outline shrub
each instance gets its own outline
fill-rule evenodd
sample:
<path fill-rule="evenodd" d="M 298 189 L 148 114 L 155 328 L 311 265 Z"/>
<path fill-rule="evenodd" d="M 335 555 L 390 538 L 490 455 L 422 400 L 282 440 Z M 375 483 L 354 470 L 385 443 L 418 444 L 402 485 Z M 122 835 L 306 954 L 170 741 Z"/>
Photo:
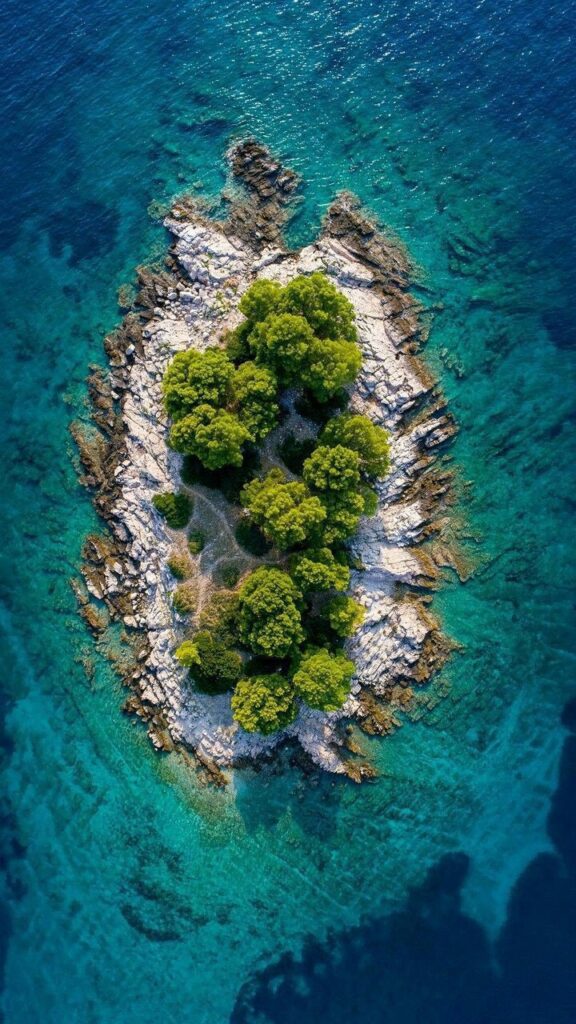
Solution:
<path fill-rule="evenodd" d="M 339 595 L 331 599 L 327 607 L 328 617 L 331 627 L 339 636 L 344 637 L 350 636 L 356 631 L 363 621 L 365 615 L 365 611 L 362 605 L 354 599 L 343 595 Z"/>
<path fill-rule="evenodd" d="M 182 493 L 177 493 L 165 492 L 153 496 L 152 501 L 155 508 L 171 528 L 176 529 L 184 528 L 187 524 L 191 515 L 193 507 L 192 503 L 188 496 Z"/>
<path fill-rule="evenodd" d="M 273 674 L 241 679 L 235 689 L 232 699 L 232 709 L 234 718 L 244 730 L 268 735 L 288 726 L 295 718 L 297 712 L 293 688 L 289 681 L 279 674 Z"/>
<path fill-rule="evenodd" d="M 240 570 L 235 564 L 229 564 L 222 567 L 219 574 L 219 581 L 224 587 L 232 589 L 236 586 L 240 577 Z"/>
<path fill-rule="evenodd" d="M 195 583 L 191 581 L 186 581 L 178 586 L 173 593 L 172 598 L 173 607 L 181 615 L 185 616 L 195 611 L 198 596 L 197 587 Z"/>
<path fill-rule="evenodd" d="M 175 422 L 170 431 L 170 444 L 173 449 L 184 454 L 195 455 L 206 468 L 214 470 L 229 465 L 238 466 L 242 464 L 242 446 L 249 438 L 248 430 L 240 423 L 237 416 L 224 409 L 214 409 L 211 405 L 203 404 L 196 407 L 194 411 Z"/>
<path fill-rule="evenodd" d="M 199 654 L 197 646 L 192 640 L 186 640 L 179 646 L 175 652 L 175 657 L 182 666 L 189 668 L 199 663 Z"/>
<path fill-rule="evenodd" d="M 195 529 L 188 534 L 188 549 L 192 555 L 197 555 L 202 551 L 205 545 L 205 536 L 203 532 Z"/>
<path fill-rule="evenodd" d="M 243 363 L 235 372 L 232 385 L 234 407 L 242 424 L 246 427 L 253 441 L 261 440 L 276 426 L 278 418 L 277 385 L 276 377 L 270 370 L 251 361 Z"/>
<path fill-rule="evenodd" d="M 340 652 L 333 654 L 326 650 L 320 650 L 305 653 L 293 678 L 296 693 L 312 708 L 328 712 L 336 711 L 342 707 L 349 693 L 350 682 L 354 672 L 354 664 Z"/>
<path fill-rule="evenodd" d="M 237 593 L 218 591 L 212 595 L 209 601 L 204 607 L 199 617 L 199 627 L 201 631 L 209 631 L 213 637 L 229 648 L 237 642 L 239 633 L 239 598 Z"/>
<path fill-rule="evenodd" d="M 342 445 L 357 452 L 360 457 L 362 470 L 367 476 L 376 477 L 382 477 L 387 474 L 389 467 L 389 446 L 388 437 L 385 429 L 373 423 L 365 416 L 346 413 L 330 420 L 324 429 L 320 439 L 322 444 L 333 446 Z"/>
<path fill-rule="evenodd" d="M 278 448 L 278 454 L 289 470 L 296 475 L 301 475 L 304 462 L 310 455 L 315 448 L 316 442 L 314 438 L 307 438 L 299 441 L 293 434 L 287 436 Z"/>
<path fill-rule="evenodd" d="M 290 576 L 281 570 L 267 567 L 261 567 L 250 574 L 242 584 L 239 592 L 240 624 L 240 638 L 245 645 L 255 653 L 278 658 L 283 658 L 292 653 L 304 639 L 300 610 L 301 594 Z"/>
<path fill-rule="evenodd" d="M 197 650 L 197 663 L 193 666 L 192 675 L 199 689 L 212 693 L 218 693 L 225 692 L 233 687 L 242 674 L 242 660 L 238 652 L 227 647 L 220 639 L 216 638 L 208 631 L 201 631 L 195 634 L 193 642 Z"/>
<path fill-rule="evenodd" d="M 163 382 L 164 403 L 167 413 L 175 420 L 181 419 L 199 405 L 208 404 L 215 406 L 226 404 L 230 385 L 234 371 L 234 366 L 225 352 L 217 348 L 209 348 L 203 352 L 192 349 L 175 354 L 164 375 Z"/>
<path fill-rule="evenodd" d="M 320 591 L 332 589 L 341 590 L 346 590 L 350 581 L 350 573 L 347 566 L 339 562 L 329 548 L 324 547 L 319 549 L 305 551 L 294 556 L 291 561 L 291 574 L 298 587 L 305 593 L 309 591 Z"/>
<path fill-rule="evenodd" d="M 317 447 L 303 465 L 303 476 L 305 481 L 312 490 L 340 494 L 356 490 L 360 482 L 360 458 L 358 454 L 350 449 L 338 445 L 334 447 L 322 446 Z"/>
<path fill-rule="evenodd" d="M 167 564 L 170 571 L 175 578 L 182 580 L 186 578 L 190 575 L 191 569 L 190 561 L 187 555 L 183 552 L 173 552 L 167 560 Z"/>
<path fill-rule="evenodd" d="M 305 484 L 299 481 L 289 482 L 281 470 L 273 468 L 263 480 L 255 479 L 245 486 L 241 493 L 241 500 L 254 520 L 262 529 L 265 536 L 281 549 L 285 549 L 315 536 L 326 517 L 326 513 L 319 499 L 311 495 Z"/>
<path fill-rule="evenodd" d="M 316 335 L 320 338 L 342 338 L 354 342 L 358 336 L 354 325 L 355 313 L 353 305 L 335 286 L 326 275 L 320 272 L 315 272 L 307 276 L 298 276 L 287 284 L 282 291 L 278 307 L 287 312 L 305 317 Z"/>
<path fill-rule="evenodd" d="M 257 557 L 261 557 L 269 551 L 271 546 L 264 536 L 260 529 L 248 517 L 244 516 L 239 520 L 235 530 L 235 537 L 239 545 L 249 553 Z"/>

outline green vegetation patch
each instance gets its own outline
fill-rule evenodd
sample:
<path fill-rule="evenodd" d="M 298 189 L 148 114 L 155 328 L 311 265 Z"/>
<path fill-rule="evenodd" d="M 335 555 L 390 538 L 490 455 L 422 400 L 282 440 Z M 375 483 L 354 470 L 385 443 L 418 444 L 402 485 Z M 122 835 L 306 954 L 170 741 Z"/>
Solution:
<path fill-rule="evenodd" d="M 170 363 L 163 382 L 164 404 L 171 421 L 169 445 L 184 456 L 183 481 L 218 490 L 230 503 L 241 506 L 235 533 L 237 542 L 249 555 L 269 560 L 239 580 L 239 572 L 232 560 L 219 569 L 216 581 L 228 589 L 216 591 L 200 613 L 197 631 L 176 650 L 175 657 L 189 671 L 192 684 L 207 693 L 232 691 L 232 713 L 242 729 L 267 735 L 289 725 L 296 717 L 299 701 L 324 712 L 335 712 L 346 703 L 355 664 L 343 652 L 344 641 L 360 626 L 364 615 L 362 605 L 344 593 L 350 585 L 352 560 L 346 546 L 363 516 L 374 514 L 378 504 L 373 482 L 389 470 L 389 446 L 386 431 L 363 416 L 347 412 L 348 391 L 362 366 L 352 305 L 322 272 L 296 278 L 285 286 L 269 280 L 256 280 L 239 301 L 245 320 L 226 336 L 225 347 L 179 353 Z M 295 397 L 295 409 L 316 427 L 317 439 L 287 436 L 277 442 L 277 453 L 289 473 L 276 466 L 261 473 L 261 444 L 284 419 Z M 170 523 L 187 524 L 192 508 L 185 495 L 157 495 L 153 502 Z M 174 607 L 184 616 L 196 610 L 196 589 L 186 580 L 173 592 Z M 196 555 L 203 547 L 203 535 L 193 531 L 189 536 L 189 551 Z"/>
<path fill-rule="evenodd" d="M 192 502 L 188 496 L 182 493 L 177 493 L 165 492 L 153 496 L 152 501 L 155 508 L 166 521 L 169 526 L 174 529 L 182 529 L 187 525 L 193 510 Z"/>

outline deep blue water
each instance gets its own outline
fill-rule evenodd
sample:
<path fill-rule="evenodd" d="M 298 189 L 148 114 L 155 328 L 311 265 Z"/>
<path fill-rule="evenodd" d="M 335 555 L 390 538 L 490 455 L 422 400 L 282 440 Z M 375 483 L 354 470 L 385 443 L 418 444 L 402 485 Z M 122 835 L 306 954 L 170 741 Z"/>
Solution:
<path fill-rule="evenodd" d="M 115 1024 L 189 1020 L 199 1024 L 310 1020 L 445 1024 L 572 1024 L 576 1019 L 574 971 L 576 854 L 574 720 L 574 333 L 576 73 L 573 58 L 575 3 L 406 1 L 350 2 L 235 0 L 111 5 L 107 0 L 19 4 L 11 0 L 0 10 L 4 201 L 0 210 L 2 335 L 2 543 L 0 555 L 2 824 L 2 1011 L 7 1024 Z M 82 538 L 95 524 L 88 498 L 76 482 L 68 424 L 86 413 L 85 378 L 89 362 L 102 361 L 102 337 L 118 318 L 114 295 L 139 263 L 160 255 L 167 239 L 147 208 L 189 188 L 215 201 L 227 178 L 223 155 L 231 139 L 254 132 L 303 176 L 302 202 L 289 231 L 294 245 L 311 238 L 337 190 L 350 187 L 407 244 L 419 268 L 418 295 L 437 309 L 426 357 L 440 378 L 461 429 L 452 452 L 458 475 L 460 533 L 479 566 L 466 585 L 448 577 L 433 606 L 462 649 L 431 693 L 448 696 L 389 740 L 365 741 L 381 772 L 377 783 L 360 789 L 324 778 L 311 785 L 286 764 L 265 774 L 239 773 L 225 795 L 201 789 L 176 759 L 155 756 L 140 728 L 121 716 L 122 692 L 78 619 L 68 581 L 79 563 Z"/>

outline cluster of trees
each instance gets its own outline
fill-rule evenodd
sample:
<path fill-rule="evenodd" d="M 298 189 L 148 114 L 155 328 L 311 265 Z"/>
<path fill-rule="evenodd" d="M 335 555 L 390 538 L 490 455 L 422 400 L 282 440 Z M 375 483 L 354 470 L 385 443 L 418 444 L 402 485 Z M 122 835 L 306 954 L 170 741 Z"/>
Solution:
<path fill-rule="evenodd" d="M 358 628 L 364 613 L 359 603 L 344 594 L 350 582 L 350 560 L 346 545 L 363 515 L 373 514 L 377 505 L 373 482 L 388 471 L 387 433 L 365 417 L 343 411 L 331 416 L 332 409 L 345 407 L 346 388 L 353 383 L 361 365 L 352 305 L 323 274 L 315 273 L 281 286 L 265 279 L 252 285 L 239 303 L 246 320 L 229 336 L 226 351 L 214 348 L 177 354 L 168 368 L 163 384 L 165 407 L 172 420 L 169 444 L 210 471 L 234 466 L 227 473 L 243 473 L 250 459 L 249 449 L 260 442 L 278 423 L 280 393 L 287 388 L 297 389 L 314 419 L 323 423 L 315 443 L 285 439 L 278 450 L 291 474 L 277 467 L 260 476 L 247 473 L 237 492 L 244 510 L 237 536 L 260 555 L 273 547 L 275 565 L 262 565 L 245 578 L 234 591 L 219 594 L 202 614 L 198 632 L 177 649 L 176 658 L 189 669 L 197 687 L 211 693 L 233 688 L 232 713 L 244 729 L 269 734 L 294 720 L 299 699 L 315 709 L 333 711 L 344 705 L 355 666 L 342 651 L 344 640 Z"/>

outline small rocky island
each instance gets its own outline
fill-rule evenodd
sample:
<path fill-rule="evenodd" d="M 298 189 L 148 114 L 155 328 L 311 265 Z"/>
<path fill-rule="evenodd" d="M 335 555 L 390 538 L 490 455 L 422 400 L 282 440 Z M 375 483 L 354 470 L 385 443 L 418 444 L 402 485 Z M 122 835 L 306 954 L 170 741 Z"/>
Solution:
<path fill-rule="evenodd" d="M 374 773 L 358 742 L 358 730 L 381 735 L 394 729 L 447 658 L 452 646 L 429 609 L 430 593 L 451 556 L 444 539 L 451 475 L 442 452 L 455 429 L 442 395 L 416 354 L 425 336 L 423 310 L 408 292 L 411 268 L 402 247 L 379 232 L 351 194 L 341 194 L 329 208 L 318 240 L 296 252 L 287 248 L 281 231 L 293 209 L 299 180 L 253 139 L 234 146 L 228 155 L 232 174 L 226 221 L 210 220 L 190 197 L 176 201 L 164 222 L 173 242 L 163 268 L 139 268 L 137 293 L 120 327 L 105 340 L 110 370 L 91 369 L 92 424 L 72 424 L 87 483 L 109 532 L 86 538 L 82 582 L 74 583 L 81 611 L 132 691 L 125 708 L 145 721 L 155 746 L 189 752 L 216 782 L 226 781 L 226 770 L 271 756 L 280 745 L 289 744 L 317 766 L 359 780 Z"/>

